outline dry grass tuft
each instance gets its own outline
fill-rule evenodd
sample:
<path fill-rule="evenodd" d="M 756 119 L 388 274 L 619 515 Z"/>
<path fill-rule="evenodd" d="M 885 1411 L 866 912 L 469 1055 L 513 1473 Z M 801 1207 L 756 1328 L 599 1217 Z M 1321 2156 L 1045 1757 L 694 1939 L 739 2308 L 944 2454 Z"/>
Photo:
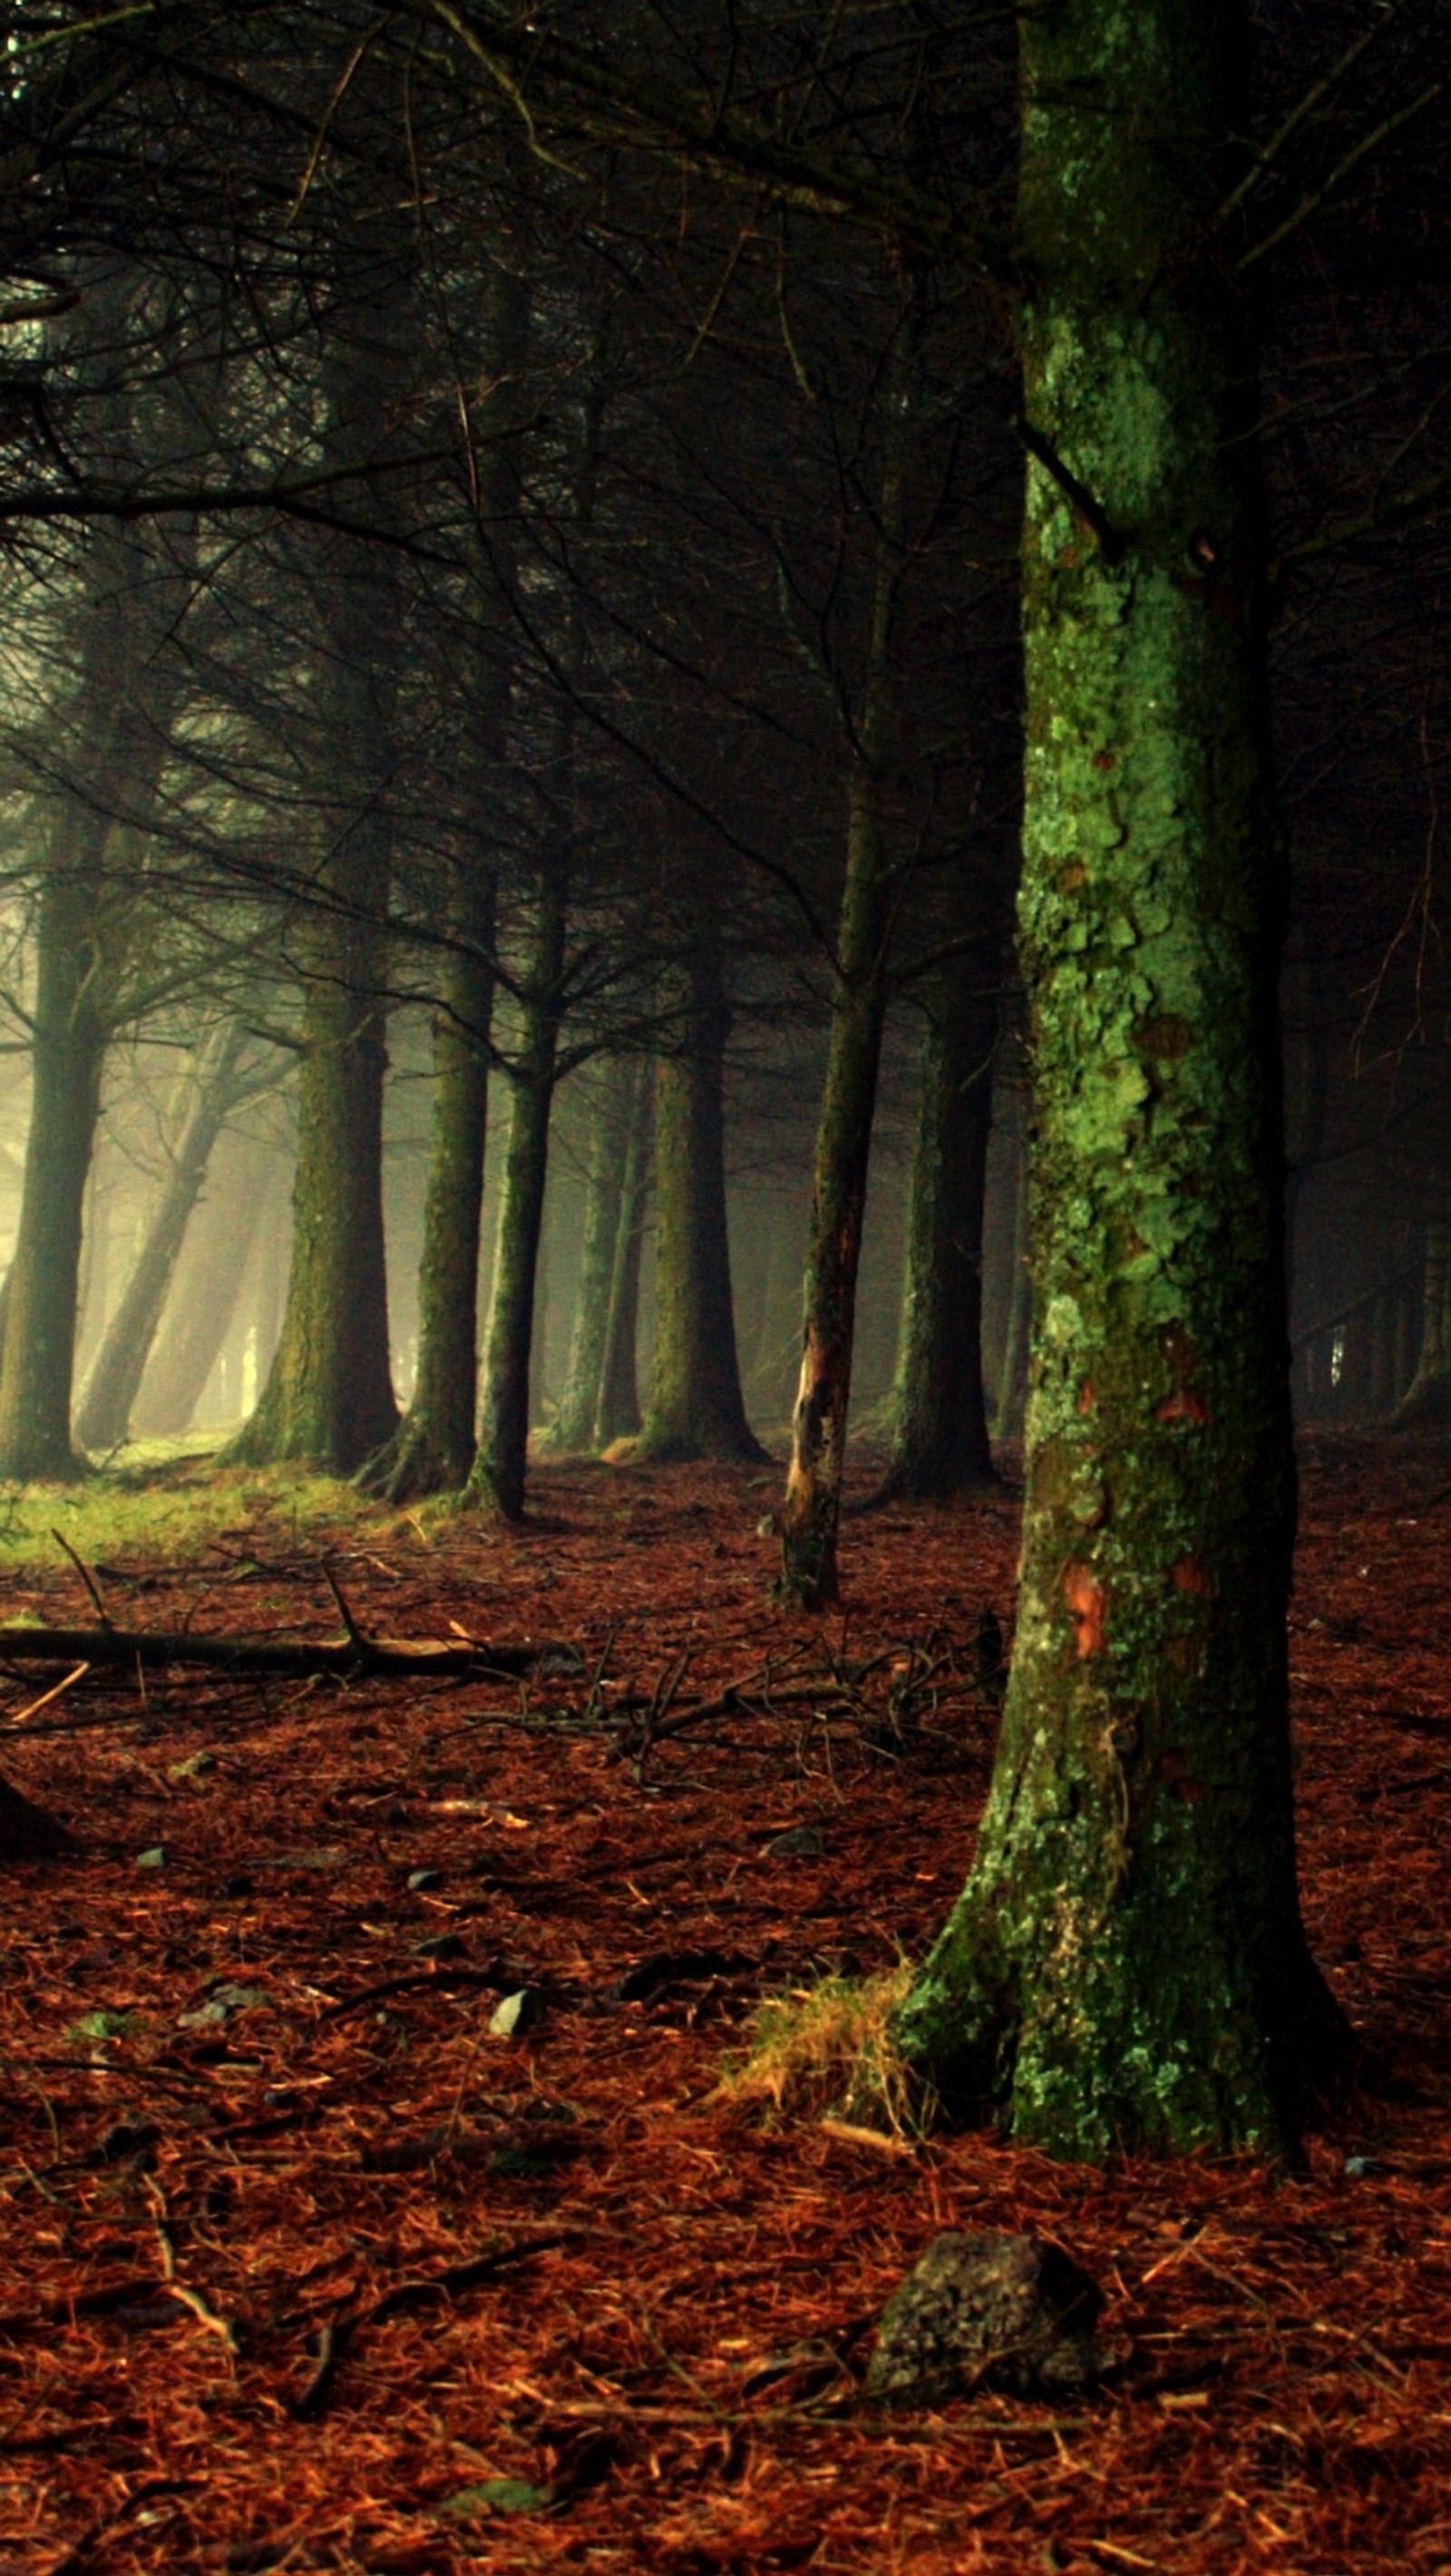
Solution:
<path fill-rule="evenodd" d="M 925 2124 L 921 2084 L 897 2051 L 891 2024 L 912 1983 L 913 1967 L 906 1961 L 864 1980 L 828 1976 L 810 1988 L 764 2001 L 756 2015 L 752 2043 L 746 2057 L 726 2073 L 719 2088 L 720 2099 L 739 2105 L 766 2103 L 782 2114 L 844 2111 L 848 2118 L 898 2138 L 919 2134 Z"/>

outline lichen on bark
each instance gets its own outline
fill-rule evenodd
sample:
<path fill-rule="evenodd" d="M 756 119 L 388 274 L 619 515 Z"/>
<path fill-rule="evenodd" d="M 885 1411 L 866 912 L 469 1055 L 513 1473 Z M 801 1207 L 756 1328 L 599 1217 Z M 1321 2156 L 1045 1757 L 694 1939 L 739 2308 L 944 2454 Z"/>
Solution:
<path fill-rule="evenodd" d="M 902 2048 L 951 2103 L 996 2098 L 1017 2133 L 1059 2153 L 1285 2145 L 1308 2083 L 1330 2071 L 1338 2028 L 1303 1941 L 1295 1887 L 1285 1637 L 1294 1501 L 1283 1310 L 1274 978 L 1281 870 L 1265 746 L 1257 503 L 1241 439 L 1251 375 L 1240 313 L 1198 234 L 1225 192 L 1231 85 L 1228 20 L 1187 0 L 1070 0 L 1023 26 L 1022 252 L 1030 287 L 1021 340 L 1031 445 L 1025 524 L 1026 802 L 1020 940 L 1031 1015 L 1034 1106 L 1030 1201 L 1034 1312 L 1019 1622 L 1002 1738 L 972 1875 L 898 2022 Z M 1072 503 L 1065 474 L 1093 495 L 1095 526 Z"/>

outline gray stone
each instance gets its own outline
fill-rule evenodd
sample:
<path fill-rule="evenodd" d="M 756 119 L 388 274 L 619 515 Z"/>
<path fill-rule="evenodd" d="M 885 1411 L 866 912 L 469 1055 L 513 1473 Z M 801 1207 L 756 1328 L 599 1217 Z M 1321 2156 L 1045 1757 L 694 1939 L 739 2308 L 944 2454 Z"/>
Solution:
<path fill-rule="evenodd" d="M 425 1892 L 435 1888 L 442 1883 L 443 1872 L 435 1867 L 421 1867 L 410 1872 L 406 1883 L 410 1892 Z"/>
<path fill-rule="evenodd" d="M 526 1987 L 504 1998 L 492 2015 L 488 2027 L 489 2036 L 509 2039 L 535 2027 L 544 2017 L 544 2001 L 538 1990 Z"/>
<path fill-rule="evenodd" d="M 1026 2394 L 1086 2387 L 1096 2378 L 1104 2360 L 1092 2332 L 1104 2302 L 1099 2286 L 1059 2248 L 1027 2235 L 949 2232 L 937 2237 L 886 2305 L 866 2382 L 867 2394 L 882 2403 L 932 2403 L 980 2384 Z"/>
<path fill-rule="evenodd" d="M 762 1847 L 761 1857 L 772 1859 L 819 1859 L 825 1855 L 825 1837 L 818 1827 L 809 1824 L 787 1829 L 776 1835 Z"/>
<path fill-rule="evenodd" d="M 137 1869 L 152 1871 L 162 1870 L 168 1865 L 169 1857 L 168 1847 L 162 1843 L 142 1851 L 136 1858 L 135 1865 Z"/>

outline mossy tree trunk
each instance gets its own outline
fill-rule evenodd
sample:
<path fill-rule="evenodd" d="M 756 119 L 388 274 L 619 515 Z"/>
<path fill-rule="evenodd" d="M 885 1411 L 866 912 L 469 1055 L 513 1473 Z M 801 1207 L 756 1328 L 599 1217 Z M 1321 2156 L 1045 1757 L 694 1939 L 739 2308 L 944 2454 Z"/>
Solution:
<path fill-rule="evenodd" d="M 701 916 L 683 966 L 680 1002 L 669 1045 L 657 1060 L 655 1091 L 655 1334 L 650 1403 L 637 1455 L 657 1462 L 694 1459 L 760 1460 L 765 1456 L 748 1427 L 740 1380 L 732 1298 L 727 1217 L 724 1120 L 724 1062 L 730 1015 L 723 980 L 717 920 Z"/>
<path fill-rule="evenodd" d="M 511 1101 L 484 1356 L 484 1384 L 479 1438 L 464 1497 L 470 1505 L 511 1523 L 523 1517 L 527 1462 L 530 1368 L 551 1117 L 563 1005 L 567 918 L 567 889 L 563 865 L 541 869 L 536 888 L 526 954 L 517 986 L 521 1023 L 520 1044 L 511 1072 Z"/>
<path fill-rule="evenodd" d="M 1021 251 L 1030 290 L 1021 338 L 1031 462 L 1024 536 L 1027 712 L 1025 866 L 1019 909 L 1035 1083 L 1031 1210 L 1035 1313 L 1018 1628 L 1002 1736 L 971 1878 L 899 2018 L 902 2047 L 953 2108 L 996 2099 L 1017 2136 L 1061 2155 L 1285 2147 L 1309 2085 L 1331 2070 L 1340 2029 L 1307 1950 L 1298 1912 L 1290 1776 L 1285 1629 L 1294 1511 L 1284 1318 L 1276 958 L 1283 871 L 1267 776 L 1258 504 L 1246 472 L 1254 381 L 1226 264 L 1202 246 L 1229 183 L 1243 19 L 1192 0 L 1063 0 L 1022 20 Z"/>
<path fill-rule="evenodd" d="M 138 1002 L 129 982 L 141 915 L 136 840 L 150 816 L 167 753 L 180 678 L 169 632 L 185 601 L 191 542 L 184 535 L 161 567 L 138 541 L 118 527 L 94 539 L 81 604 L 82 662 L 76 700 L 57 752 L 70 771 L 67 791 L 49 821 L 36 908 L 31 1117 L 17 1237 L 9 1278 L 0 1384 L 0 1479 L 64 1478 L 84 1471 L 70 1432 L 84 1211 L 107 1046 Z"/>
<path fill-rule="evenodd" d="M 96 1351 L 77 1416 L 76 1436 L 88 1448 L 111 1448 L 126 1439 L 131 1416 L 194 1209 L 204 1186 L 220 1130 L 244 1089 L 245 1032 L 234 1022 L 215 1031 L 188 1083 L 193 1094 L 130 1276 Z"/>
<path fill-rule="evenodd" d="M 1000 1440 L 1017 1438 L 1022 1429 L 1032 1317 L 1032 1282 L 1028 1262 L 1026 1141 L 1014 1191 L 1007 1321 L 994 1410 L 993 1430 Z"/>
<path fill-rule="evenodd" d="M 896 658 L 923 311 L 915 285 L 899 325 L 886 375 L 874 577 L 863 683 L 849 769 L 846 868 L 834 966 L 828 1058 L 813 1161 L 813 1197 L 803 1289 L 802 1359 L 792 1422 L 792 1451 L 779 1522 L 782 1549 L 778 1596 L 806 1608 L 825 1608 L 839 1597 L 837 1553 L 851 1378 L 857 1282 L 876 1096 L 888 992 L 888 953 L 902 876 L 892 828 L 897 751 Z"/>
<path fill-rule="evenodd" d="M 641 1261 L 650 1192 L 653 1124 L 653 1090 L 647 1061 L 637 1057 L 630 1069 L 630 1088 L 626 1111 L 626 1142 L 592 1445 L 602 1451 L 637 1434 L 641 1426 L 637 1365 Z"/>
<path fill-rule="evenodd" d="M 382 1110 L 386 1061 L 382 910 L 385 874 L 377 848 L 376 817 L 364 817 L 360 834 L 376 846 L 371 857 L 359 852 L 349 876 L 357 914 L 317 918 L 308 935 L 298 1107 L 298 1156 L 294 1181 L 292 1252 L 282 1332 L 263 1394 L 253 1415 L 224 1454 L 224 1463 L 256 1465 L 288 1461 L 347 1477 L 392 1434 L 398 1419 L 389 1358 L 382 1192 Z"/>
<path fill-rule="evenodd" d="M 614 1057 L 600 1068 L 591 1113 L 578 1288 L 563 1394 L 551 1431 L 551 1446 L 562 1454 L 579 1454 L 592 1448 L 599 1411 L 631 1124 L 638 1073 L 636 1058 Z"/>
<path fill-rule="evenodd" d="M 36 981 L 32 1036 L 32 1100 L 17 1240 L 9 1275 L 3 1364 L 0 1368 L 0 1479 L 67 1479 L 83 1470 L 71 1436 L 71 1401 L 84 1204 L 98 1113 L 107 1033 L 94 999 L 98 967 L 93 938 L 92 893 L 82 874 L 49 872 L 41 887 L 36 926 Z"/>
<path fill-rule="evenodd" d="M 944 1496 L 994 1481 L 982 1376 L 982 1250 L 997 1010 L 996 953 L 985 947 L 953 961 L 932 1001 L 922 1053 L 918 1119 L 909 1195 L 903 1299 L 887 1492 L 912 1497 Z"/>

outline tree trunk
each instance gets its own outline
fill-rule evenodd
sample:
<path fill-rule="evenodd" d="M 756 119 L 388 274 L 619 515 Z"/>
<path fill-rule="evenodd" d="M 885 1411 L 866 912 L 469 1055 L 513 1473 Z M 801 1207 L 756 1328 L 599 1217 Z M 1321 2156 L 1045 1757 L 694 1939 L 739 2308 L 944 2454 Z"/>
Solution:
<path fill-rule="evenodd" d="M 766 1457 L 747 1424 L 739 1373 L 732 1299 L 726 1203 L 723 1085 L 729 1010 L 722 981 L 718 922 L 702 922 L 685 969 L 683 1004 L 669 1049 L 657 1059 L 655 1095 L 656 1299 L 651 1401 L 636 1456 L 656 1462 L 705 1458 L 759 1461 Z"/>
<path fill-rule="evenodd" d="M 220 1130 L 236 1099 L 245 1034 L 235 1022 L 217 1031 L 204 1051 L 193 1078 L 194 1097 L 124 1293 L 104 1333 L 92 1366 L 77 1418 L 76 1435 L 85 1447 L 108 1450 L 123 1442 L 194 1207 L 201 1192 Z"/>
<path fill-rule="evenodd" d="M 633 1109 L 638 1086 L 638 1065 L 634 1058 L 619 1057 L 609 1060 L 601 1070 L 592 1110 L 577 1299 L 564 1390 L 551 1433 L 551 1447 L 561 1454 L 580 1454 L 592 1447 L 599 1410 Z"/>
<path fill-rule="evenodd" d="M 510 1523 L 523 1517 L 527 1460 L 530 1364 L 565 957 L 567 906 L 563 869 L 542 873 L 535 901 L 529 953 L 520 979 L 521 1045 L 512 1078 L 512 1096 L 485 1350 L 483 1407 L 478 1445 L 464 1496 L 470 1504 Z"/>
<path fill-rule="evenodd" d="M 1451 1224 L 1440 1215 L 1428 1221 L 1425 1232 L 1420 1345 L 1415 1371 L 1394 1417 L 1399 1428 L 1430 1427 L 1451 1418 Z"/>
<path fill-rule="evenodd" d="M 223 1455 L 223 1463 L 257 1465 L 290 1460 L 338 1476 L 349 1476 L 397 1427 L 388 1342 L 381 1171 L 383 1090 L 386 1060 L 380 933 L 370 921 L 324 920 L 314 925 L 304 1014 L 291 1264 L 282 1332 L 264 1392 L 253 1416 Z M 371 900 L 382 900 L 375 875 Z"/>
<path fill-rule="evenodd" d="M 419 1356 L 412 1401 L 395 1434 L 362 1471 L 360 1483 L 392 1504 L 465 1486 L 474 1457 L 477 1386 L 477 1303 L 488 1101 L 488 1046 L 494 995 L 495 880 L 491 876 L 459 891 L 470 896 L 470 918 L 456 923 L 461 946 L 449 965 L 433 1031 L 434 1093 L 419 1286 Z"/>
<path fill-rule="evenodd" d="M 84 1210 L 107 1043 L 126 1008 L 122 987 L 137 934 L 135 836 L 149 818 L 167 753 L 180 666 L 166 648 L 185 593 L 190 545 L 181 537 L 163 570 L 129 532 L 116 527 L 93 539 L 81 601 L 82 667 L 69 733 L 61 727 L 61 753 L 74 767 L 50 827 L 37 909 L 32 1112 L 0 1375 L 0 1479 L 66 1478 L 84 1470 L 72 1444 L 70 1419 Z"/>
<path fill-rule="evenodd" d="M 97 964 L 93 935 L 93 895 L 82 872 L 63 865 L 48 872 L 41 886 L 37 925 L 31 1116 L 18 1233 L 9 1276 L 3 1363 L 0 1367 L 0 1480 L 68 1479 L 84 1471 L 71 1438 L 71 1403 L 83 1214 L 96 1125 L 106 1039 L 93 997 Z"/>
<path fill-rule="evenodd" d="M 891 786 L 896 745 L 895 675 L 896 616 L 903 564 L 922 303 L 915 289 L 897 334 L 887 375 L 874 587 L 863 696 L 850 775 L 846 872 L 837 943 L 827 1067 L 814 1156 L 813 1201 L 804 1283 L 803 1352 L 792 1426 L 792 1452 L 780 1518 L 781 1558 L 778 1597 L 808 1608 L 826 1607 L 839 1597 L 837 1548 L 850 1390 L 856 1292 L 876 1092 L 886 1009 L 888 950 L 899 877 L 890 831 Z"/>
<path fill-rule="evenodd" d="M 600 1452 L 639 1433 L 641 1421 L 637 1369 L 641 1259 L 650 1190 L 653 1098 L 648 1065 L 637 1058 L 631 1068 L 623 1175 L 612 1263 L 608 1311 L 592 1444 Z"/>
<path fill-rule="evenodd" d="M 214 1172 L 214 1187 L 203 1199 L 188 1236 L 169 1299 L 131 1410 L 140 1437 L 178 1437 L 189 1427 L 231 1325 L 253 1241 L 273 1199 L 258 1150 L 249 1144 L 220 1172 Z"/>
<path fill-rule="evenodd" d="M 997 1019 L 995 954 L 985 949 L 953 962 L 931 1009 L 923 1050 L 918 1123 L 908 1210 L 902 1318 L 894 1402 L 893 1444 L 885 1491 L 916 1497 L 944 1496 L 994 1481 L 984 1396 L 982 1352 L 982 1256 L 986 1174 Z"/>
<path fill-rule="evenodd" d="M 1228 136 L 1241 125 L 1223 52 L 1246 39 L 1242 22 L 1188 0 L 1065 0 L 1021 20 L 1025 406 L 1031 455 L 1025 532 L 1026 814 L 1020 918 L 1034 1070 L 1031 1223 L 1035 1311 L 1018 1626 L 1002 1736 L 971 1878 L 899 2018 L 903 2051 L 953 2108 L 995 2098 L 1017 2136 L 1059 2155 L 1284 2148 L 1310 2084 L 1330 2071 L 1341 2034 L 1298 1917 L 1290 1773 L 1285 1632 L 1294 1510 L 1285 1331 L 1275 948 L 1284 868 L 1268 789 L 1258 499 L 1246 476 L 1254 383 L 1227 263 L 1205 246 L 1231 175 Z"/>

